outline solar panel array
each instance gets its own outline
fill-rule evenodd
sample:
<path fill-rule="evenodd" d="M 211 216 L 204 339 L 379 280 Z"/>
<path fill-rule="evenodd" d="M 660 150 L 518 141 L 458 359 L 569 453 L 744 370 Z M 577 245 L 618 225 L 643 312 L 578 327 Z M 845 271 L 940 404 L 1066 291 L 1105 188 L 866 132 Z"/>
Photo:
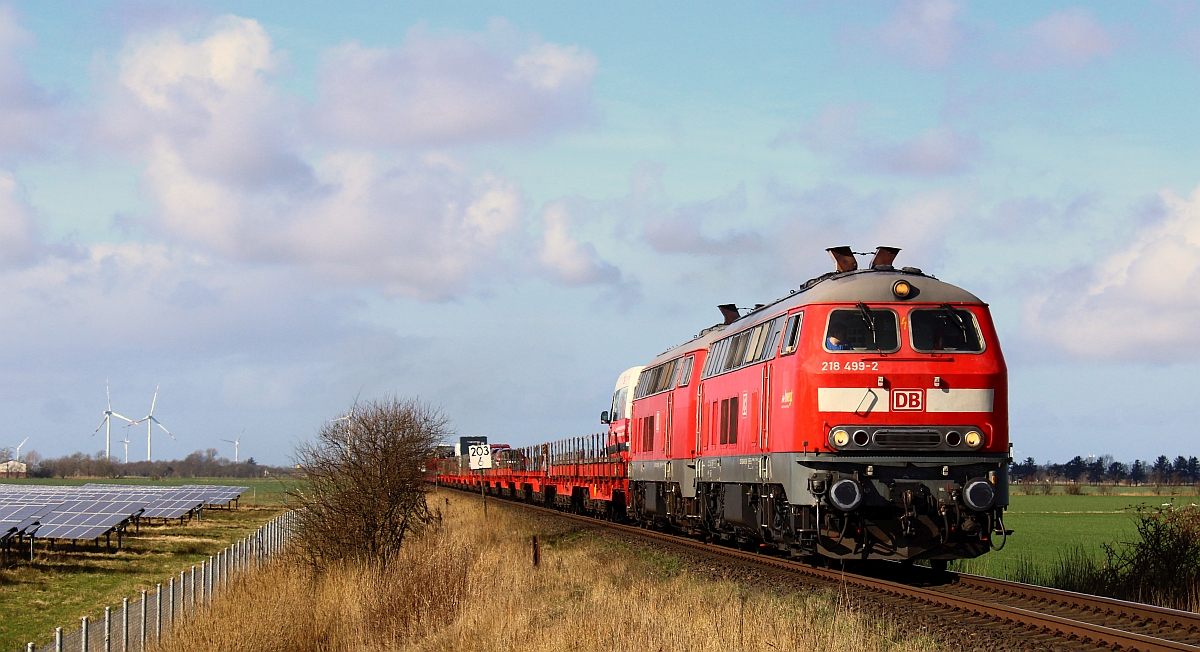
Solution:
<path fill-rule="evenodd" d="M 241 496 L 248 488 L 219 485 L 186 485 L 175 487 L 157 487 L 138 485 L 89 484 L 80 487 L 6 484 L 0 482 L 0 540 L 21 535 L 47 539 L 67 539 L 92 540 L 105 535 L 131 518 L 179 518 L 204 505 L 225 505 Z"/>

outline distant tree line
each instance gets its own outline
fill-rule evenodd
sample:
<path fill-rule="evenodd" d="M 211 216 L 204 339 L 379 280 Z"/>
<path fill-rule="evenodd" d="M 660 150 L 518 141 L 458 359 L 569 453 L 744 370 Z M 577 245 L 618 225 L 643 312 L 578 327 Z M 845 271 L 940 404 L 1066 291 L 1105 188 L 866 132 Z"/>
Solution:
<path fill-rule="evenodd" d="M 106 458 L 102 450 L 93 455 L 78 453 L 57 458 L 42 458 L 35 450 L 22 455 L 22 461 L 28 464 L 28 477 L 53 478 L 90 477 L 95 478 L 139 477 L 154 478 L 198 478 L 202 477 L 243 478 L 290 475 L 294 472 L 294 468 L 259 465 L 252 457 L 236 463 L 219 455 L 216 448 L 195 451 L 182 459 L 172 460 L 143 461 L 124 463 L 114 458 Z"/>
<path fill-rule="evenodd" d="M 1194 485 L 1200 482 L 1200 458 L 1179 456 L 1172 459 L 1162 454 L 1153 461 L 1136 459 L 1130 464 L 1115 460 L 1111 455 L 1086 457 L 1077 456 L 1062 464 L 1052 462 L 1039 464 L 1031 457 L 1013 464 L 1010 469 L 1010 479 L 1014 482 L 1026 483 L 1035 482 L 1058 482 L 1099 484 L 1103 483 L 1137 485 Z"/>

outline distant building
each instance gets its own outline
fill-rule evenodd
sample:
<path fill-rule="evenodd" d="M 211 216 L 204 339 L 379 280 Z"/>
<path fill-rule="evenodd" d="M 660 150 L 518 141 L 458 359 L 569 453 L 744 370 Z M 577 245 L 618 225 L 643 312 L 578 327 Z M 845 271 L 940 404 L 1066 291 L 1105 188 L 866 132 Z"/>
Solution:
<path fill-rule="evenodd" d="M 11 478 L 23 478 L 27 477 L 27 464 L 18 461 L 10 460 L 0 464 L 0 477 Z"/>

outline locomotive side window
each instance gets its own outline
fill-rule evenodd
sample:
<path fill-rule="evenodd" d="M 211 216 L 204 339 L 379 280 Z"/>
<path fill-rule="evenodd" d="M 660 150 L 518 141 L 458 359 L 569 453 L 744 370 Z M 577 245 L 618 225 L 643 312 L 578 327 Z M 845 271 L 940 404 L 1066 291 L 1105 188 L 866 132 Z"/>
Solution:
<path fill-rule="evenodd" d="M 712 346 L 701 378 L 707 378 L 748 365 L 764 361 L 772 357 L 778 344 L 784 321 L 784 317 L 778 317 L 744 330 L 716 342 Z"/>
<path fill-rule="evenodd" d="M 792 316 L 788 319 L 784 334 L 781 355 L 790 355 L 796 352 L 799 340 L 799 335 L 803 318 L 803 311 Z"/>
<path fill-rule="evenodd" d="M 690 382 L 691 373 L 694 361 L 694 356 L 689 356 L 684 359 L 679 376 L 678 386 L 681 387 L 687 386 Z"/>
<path fill-rule="evenodd" d="M 672 388 L 679 368 L 680 359 L 677 359 L 658 365 L 642 372 L 635 393 L 635 400 Z"/>
<path fill-rule="evenodd" d="M 827 352 L 855 352 L 876 351 L 888 353 L 898 351 L 899 343 L 896 315 L 892 310 L 869 309 L 861 305 L 857 308 L 833 310 L 830 315 L 825 336 L 824 347 Z"/>
<path fill-rule="evenodd" d="M 654 438 L 654 421 L 655 417 L 653 415 L 642 418 L 641 426 L 642 430 L 642 451 L 652 451 Z"/>
<path fill-rule="evenodd" d="M 737 440 L 737 433 L 739 414 L 739 398 L 736 396 L 722 400 L 720 404 L 720 444 L 736 444 Z"/>
<path fill-rule="evenodd" d="M 945 351 L 977 353 L 983 351 L 983 343 L 972 311 L 945 306 L 937 309 L 915 309 L 910 312 L 909 317 L 912 329 L 912 346 L 914 350 L 922 352 L 941 352 Z"/>

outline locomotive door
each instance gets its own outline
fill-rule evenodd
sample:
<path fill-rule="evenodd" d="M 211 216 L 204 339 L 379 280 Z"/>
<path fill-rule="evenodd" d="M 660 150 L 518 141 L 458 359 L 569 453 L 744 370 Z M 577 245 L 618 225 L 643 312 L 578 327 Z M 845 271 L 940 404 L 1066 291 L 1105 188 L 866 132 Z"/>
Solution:
<path fill-rule="evenodd" d="M 673 427 L 674 423 L 674 389 L 667 393 L 667 404 L 664 428 L 663 445 L 663 451 L 666 458 L 670 459 L 672 455 Z"/>
<path fill-rule="evenodd" d="M 771 406 L 772 408 L 771 395 L 772 365 L 769 363 L 763 366 L 761 385 L 761 399 L 758 403 L 758 421 L 759 425 L 758 440 L 759 450 L 766 451 L 770 444 Z"/>

